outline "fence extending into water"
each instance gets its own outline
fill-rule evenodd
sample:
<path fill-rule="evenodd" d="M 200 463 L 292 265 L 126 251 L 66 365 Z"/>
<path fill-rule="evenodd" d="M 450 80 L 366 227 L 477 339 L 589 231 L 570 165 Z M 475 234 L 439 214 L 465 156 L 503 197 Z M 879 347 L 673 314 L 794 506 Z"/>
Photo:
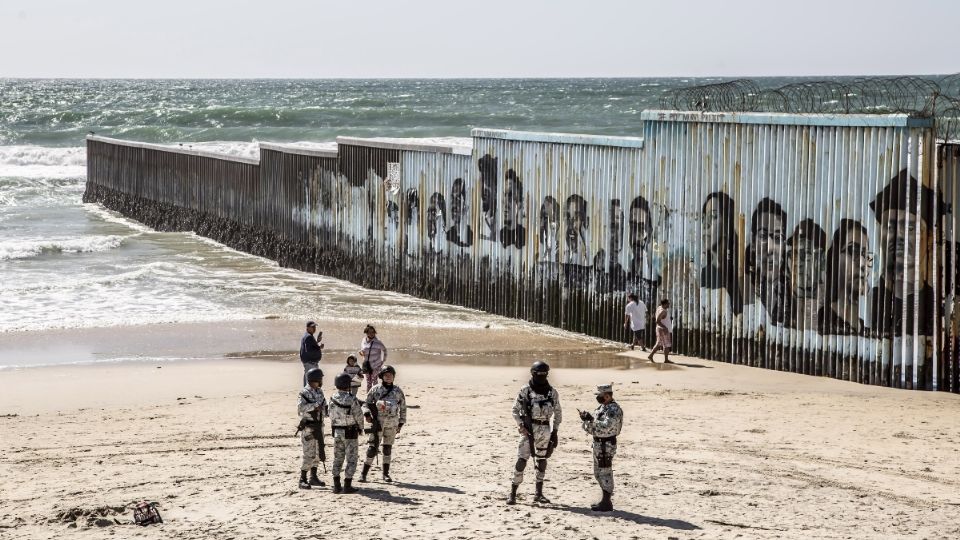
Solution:
<path fill-rule="evenodd" d="M 472 140 L 457 141 L 338 138 L 336 149 L 312 149 L 292 145 L 260 144 L 260 160 L 247 160 L 171 147 L 89 137 L 86 201 L 95 201 L 161 230 L 192 230 L 238 249 L 277 260 L 282 265 L 341 278 L 365 285 L 556 326 L 625 342 L 624 309 L 627 294 L 636 293 L 652 313 L 662 298 L 672 301 L 675 351 L 717 360 L 893 387 L 960 391 L 960 305 L 957 260 L 960 243 L 960 144 L 936 140 L 931 120 L 901 115 L 836 115 L 646 111 L 642 137 L 613 137 L 474 129 Z"/>

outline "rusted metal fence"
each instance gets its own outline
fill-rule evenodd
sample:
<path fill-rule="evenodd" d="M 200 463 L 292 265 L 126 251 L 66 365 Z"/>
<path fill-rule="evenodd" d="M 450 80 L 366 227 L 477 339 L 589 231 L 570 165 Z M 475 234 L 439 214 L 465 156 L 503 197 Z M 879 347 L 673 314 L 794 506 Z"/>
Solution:
<path fill-rule="evenodd" d="M 960 391 L 960 330 L 957 269 L 960 191 L 960 145 L 935 141 L 932 121 L 903 115 L 838 115 L 646 111 L 643 138 L 546 134 L 477 129 L 469 146 L 409 140 L 339 138 L 336 151 L 261 144 L 260 163 L 93 137 L 88 140 L 88 197 L 153 224 L 198 230 L 234 247 L 277 259 L 281 264 L 347 279 L 369 287 L 398 291 L 617 340 L 628 339 L 623 323 L 626 294 L 637 293 L 651 315 L 662 298 L 672 301 L 675 350 L 728 362 L 902 388 Z M 157 216 L 195 212 L 171 225 Z M 220 221 L 204 225 L 204 215 Z"/>

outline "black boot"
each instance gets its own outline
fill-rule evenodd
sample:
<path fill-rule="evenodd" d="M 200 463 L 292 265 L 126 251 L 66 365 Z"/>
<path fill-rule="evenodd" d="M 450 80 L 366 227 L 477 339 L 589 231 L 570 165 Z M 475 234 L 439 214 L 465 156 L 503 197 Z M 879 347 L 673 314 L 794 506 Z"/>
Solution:
<path fill-rule="evenodd" d="M 333 492 L 339 495 L 342 491 L 341 480 L 339 476 L 334 476 L 333 479 Z"/>
<path fill-rule="evenodd" d="M 361 475 L 359 480 L 362 484 L 367 482 L 367 476 L 371 466 L 368 464 L 364 464 L 362 470 Z"/>
<path fill-rule="evenodd" d="M 301 477 L 300 475 L 299 485 L 300 489 L 311 489 L 311 486 L 307 479 L 307 471 L 301 471 Z"/>
<path fill-rule="evenodd" d="M 534 502 L 544 504 L 549 504 L 550 502 L 543 494 L 543 482 L 536 482 L 536 493 L 534 498 Z"/>
<path fill-rule="evenodd" d="M 508 505 L 515 505 L 516 503 L 516 496 L 519 485 L 517 484 L 512 484 L 511 487 L 511 492 L 509 498 L 507 502 Z"/>
<path fill-rule="evenodd" d="M 600 502 L 594 505 L 591 505 L 591 510 L 599 512 L 605 512 L 612 511 L 613 509 L 611 498 L 612 494 L 603 490 L 602 498 Z"/>
<path fill-rule="evenodd" d="M 389 474 L 390 465 L 391 464 L 387 463 L 383 465 L 383 478 L 384 482 L 388 482 L 388 483 L 392 482 L 392 479 Z"/>
<path fill-rule="evenodd" d="M 324 487 L 325 483 L 317 477 L 317 469 L 318 468 L 314 467 L 310 469 L 310 475 L 309 484 L 312 486 Z"/>
<path fill-rule="evenodd" d="M 351 494 L 355 493 L 360 490 L 352 486 L 352 479 L 348 477 L 345 481 L 343 488 L 343 492 L 346 494 Z"/>

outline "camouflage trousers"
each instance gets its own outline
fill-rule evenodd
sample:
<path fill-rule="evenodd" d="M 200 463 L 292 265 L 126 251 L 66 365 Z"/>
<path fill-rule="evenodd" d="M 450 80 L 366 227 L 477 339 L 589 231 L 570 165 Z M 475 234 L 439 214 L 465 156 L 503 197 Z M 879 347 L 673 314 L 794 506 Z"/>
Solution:
<path fill-rule="evenodd" d="M 392 455 L 392 447 L 394 443 L 397 432 L 398 423 L 394 422 L 382 424 L 379 434 L 379 442 L 383 447 L 383 454 L 382 463 L 385 465 L 391 463 Z M 374 459 L 380 450 L 376 445 L 377 434 L 371 433 L 368 442 L 368 447 L 364 465 L 372 465 Z"/>
<path fill-rule="evenodd" d="M 358 459 L 358 438 L 353 438 L 349 439 L 345 437 L 343 429 L 334 429 L 334 455 L 332 467 L 332 472 L 334 477 L 340 477 L 342 468 L 346 479 L 352 479 L 356 470 Z M 344 470 L 343 466 L 346 460 L 346 466 Z"/>
<path fill-rule="evenodd" d="M 550 426 L 535 424 L 533 427 L 533 440 L 535 448 L 535 455 L 531 452 L 530 443 L 530 438 L 526 436 L 522 436 L 518 445 L 518 458 L 523 461 L 525 467 L 527 459 L 528 461 L 532 456 L 536 458 L 535 469 L 536 482 L 544 482 L 547 460 L 536 456 L 544 456 L 550 444 L 551 431 Z M 519 484 L 523 482 L 524 471 L 515 467 L 513 477 L 513 484 Z"/>
<path fill-rule="evenodd" d="M 301 433 L 301 437 L 303 452 L 303 459 L 301 467 L 301 471 L 307 471 L 314 467 L 318 467 L 320 463 L 319 437 L 314 437 L 314 429 L 307 427 Z"/>
<path fill-rule="evenodd" d="M 614 486 L 612 464 L 617 445 L 613 442 L 604 442 L 594 441 L 592 446 L 593 450 L 593 466 L 594 476 L 602 490 L 612 494 L 614 490 Z"/>

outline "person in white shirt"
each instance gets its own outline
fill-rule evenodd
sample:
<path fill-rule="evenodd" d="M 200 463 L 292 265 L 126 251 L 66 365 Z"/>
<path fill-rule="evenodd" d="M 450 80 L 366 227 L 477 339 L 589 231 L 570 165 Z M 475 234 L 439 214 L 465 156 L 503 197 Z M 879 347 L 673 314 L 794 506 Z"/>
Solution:
<path fill-rule="evenodd" d="M 665 358 L 664 363 L 674 363 L 669 360 L 669 354 L 672 347 L 672 321 L 669 310 L 670 306 L 669 300 L 663 299 L 656 311 L 655 317 L 657 341 L 648 358 L 652 363 L 654 355 L 657 351 L 662 351 Z"/>
<path fill-rule="evenodd" d="M 631 332 L 632 338 L 630 349 L 634 350 L 636 346 L 640 346 L 643 351 L 646 351 L 644 336 L 646 328 L 647 307 L 638 297 L 636 293 L 630 293 L 628 296 L 629 301 L 625 309 L 624 326 Z"/>

